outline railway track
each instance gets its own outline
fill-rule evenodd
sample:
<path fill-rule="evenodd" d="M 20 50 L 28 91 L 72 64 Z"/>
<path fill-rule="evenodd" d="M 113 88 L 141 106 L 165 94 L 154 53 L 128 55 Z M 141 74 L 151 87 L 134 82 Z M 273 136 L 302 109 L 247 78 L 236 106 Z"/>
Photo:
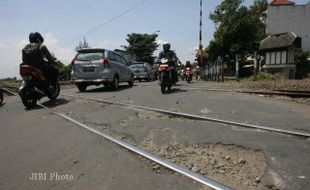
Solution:
<path fill-rule="evenodd" d="M 310 91 L 304 90 L 283 90 L 279 89 L 266 91 L 260 90 L 243 90 L 239 89 L 235 90 L 224 89 L 216 88 L 211 88 L 204 86 L 195 86 L 187 87 L 179 86 L 175 86 L 175 88 L 179 88 L 183 90 L 200 90 L 205 91 L 224 92 L 233 92 L 237 93 L 256 94 L 274 96 L 286 96 L 294 98 L 310 98 Z M 147 85 L 144 84 L 139 86 L 147 86 L 145 87 L 152 86 L 153 85 Z"/>
<path fill-rule="evenodd" d="M 169 115 L 196 120 L 201 120 L 214 122 L 236 126 L 243 127 L 251 129 L 257 129 L 262 130 L 289 135 L 297 136 L 299 137 L 310 138 L 310 134 L 308 133 L 289 130 L 274 128 L 265 126 L 250 124 L 232 121 L 225 120 L 202 116 L 185 113 L 175 112 L 170 111 L 166 110 L 148 107 L 131 104 L 113 102 L 111 101 L 99 99 L 90 98 L 86 98 L 73 95 L 65 94 L 60 94 L 63 96 L 80 99 L 96 102 L 115 105 L 127 107 L 132 107 L 140 109 L 162 113 Z"/>
<path fill-rule="evenodd" d="M 120 103 L 110 101 L 106 100 L 89 98 L 85 98 L 73 95 L 65 94 L 60 94 L 68 97 L 82 99 L 90 101 L 99 102 L 107 104 L 112 104 L 120 106 L 131 107 L 133 107 L 146 110 L 153 111 L 170 115 L 177 117 L 188 118 L 188 119 L 201 120 L 214 122 L 226 124 L 236 126 L 243 127 L 251 129 L 256 129 L 279 133 L 296 136 L 307 138 L 310 138 L 310 133 L 295 131 L 282 129 L 274 128 L 266 126 L 244 123 L 219 119 L 208 117 L 196 115 L 186 113 L 176 112 L 160 109 L 142 106 L 132 104 Z M 3 88 L 3 90 L 13 95 L 17 95 L 16 93 L 11 91 L 6 88 Z M 216 91 L 218 90 L 216 89 L 210 89 Z M 13 90 L 18 90 L 15 88 L 13 88 Z"/>
<path fill-rule="evenodd" d="M 213 189 L 220 189 L 227 190 L 232 188 L 213 180 L 206 177 L 193 172 L 183 167 L 169 161 L 156 156 L 137 147 L 129 144 L 121 140 L 86 125 L 62 113 L 55 112 L 44 106 L 40 105 L 41 106 L 66 120 L 71 122 L 80 127 L 84 129 L 94 133 L 122 147 L 148 159 L 169 169 L 176 172 L 188 177 L 209 187 Z M 63 96 L 74 98 L 82 99 L 90 101 L 99 102 L 107 104 L 111 104 L 121 106 L 132 107 L 145 110 L 154 111 L 174 116 L 197 120 L 203 120 L 233 125 L 241 127 L 245 127 L 255 129 L 259 129 L 264 130 L 291 135 L 304 137 L 309 138 L 310 134 L 294 131 L 278 129 L 269 127 L 254 125 L 223 120 L 206 117 L 184 113 L 174 112 L 153 108 L 146 107 L 137 105 L 122 103 L 118 103 L 100 99 L 96 99 L 80 97 L 68 94 L 60 94 Z M 16 93 L 6 89 L 8 93 L 16 95 Z"/>

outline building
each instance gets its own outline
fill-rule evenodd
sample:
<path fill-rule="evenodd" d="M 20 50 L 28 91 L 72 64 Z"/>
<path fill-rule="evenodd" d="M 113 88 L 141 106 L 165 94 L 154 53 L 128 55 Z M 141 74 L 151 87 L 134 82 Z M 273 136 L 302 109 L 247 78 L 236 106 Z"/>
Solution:
<path fill-rule="evenodd" d="M 266 23 L 266 34 L 271 35 L 285 33 L 292 32 L 301 38 L 302 40 L 301 48 L 306 51 L 310 51 L 310 1 L 304 5 L 297 5 L 293 2 L 288 0 L 273 0 L 270 4 L 265 14 L 266 18 L 264 19 Z"/>
<path fill-rule="evenodd" d="M 264 70 L 272 74 L 277 73 L 281 73 L 288 78 L 295 78 L 296 66 L 294 62 L 294 48 L 301 48 L 301 38 L 292 32 L 288 33 L 284 33 L 280 34 L 270 35 L 266 38 L 260 42 L 260 51 L 264 56 L 265 63 L 263 67 Z"/>
<path fill-rule="evenodd" d="M 301 48 L 305 51 L 310 51 L 310 1 L 304 5 L 295 5 L 294 1 L 286 0 L 272 0 L 268 7 L 267 11 L 263 14 L 261 20 L 265 23 L 266 27 L 266 34 L 269 36 L 260 42 L 260 53 L 264 58 L 263 64 L 264 62 L 263 70 L 264 70 L 270 73 L 282 73 L 285 77 L 290 78 L 294 78 L 296 71 L 296 65 L 294 61 L 294 48 Z"/>

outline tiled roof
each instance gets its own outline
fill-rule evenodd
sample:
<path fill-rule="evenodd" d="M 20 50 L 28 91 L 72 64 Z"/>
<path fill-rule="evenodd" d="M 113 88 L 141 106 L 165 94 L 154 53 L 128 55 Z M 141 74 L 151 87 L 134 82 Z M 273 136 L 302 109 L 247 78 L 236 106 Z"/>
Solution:
<path fill-rule="evenodd" d="M 301 38 L 297 36 L 292 32 L 288 32 L 290 33 L 284 33 L 280 34 L 270 35 L 266 38 L 260 42 L 260 46 L 259 49 L 262 50 L 272 49 L 283 48 L 293 46 L 293 45 L 296 41 L 297 44 L 295 45 L 299 46 L 301 43 Z"/>
<path fill-rule="evenodd" d="M 274 6 L 289 5 L 294 5 L 296 4 L 292 1 L 286 0 L 272 0 L 271 4 L 269 5 Z"/>

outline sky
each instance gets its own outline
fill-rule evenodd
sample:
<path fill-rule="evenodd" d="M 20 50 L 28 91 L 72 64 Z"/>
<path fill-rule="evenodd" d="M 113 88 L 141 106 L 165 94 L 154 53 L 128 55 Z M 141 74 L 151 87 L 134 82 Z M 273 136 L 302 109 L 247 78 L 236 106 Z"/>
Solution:
<path fill-rule="evenodd" d="M 159 44 L 166 42 L 170 43 L 172 48 L 183 63 L 188 60 L 193 62 L 195 58 L 195 50 L 198 46 L 199 28 L 199 0 L 87 0 L 0 0 L 0 78 L 19 76 L 19 65 L 22 61 L 21 56 L 21 50 L 28 42 L 28 37 L 30 32 L 40 32 L 43 36 L 45 40 L 45 44 L 54 55 L 65 64 L 69 64 L 75 55 L 75 48 L 81 40 L 85 37 L 91 47 L 100 47 L 113 50 L 120 49 L 122 45 L 128 45 L 126 40 L 127 34 L 134 33 L 158 33 L 157 39 Z M 215 28 L 214 24 L 209 20 L 208 16 L 223 0 L 203 0 L 203 30 L 202 34 L 203 46 L 207 46 L 213 35 Z M 305 4 L 310 0 L 295 0 L 296 4 Z M 253 0 L 245 0 L 243 5 L 248 6 L 253 4 Z M 153 54 L 157 56 L 162 47 Z"/>

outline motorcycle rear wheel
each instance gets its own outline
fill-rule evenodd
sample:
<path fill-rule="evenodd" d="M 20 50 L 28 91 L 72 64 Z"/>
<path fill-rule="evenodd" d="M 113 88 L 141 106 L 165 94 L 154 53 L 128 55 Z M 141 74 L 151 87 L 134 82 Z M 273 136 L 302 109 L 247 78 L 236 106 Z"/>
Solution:
<path fill-rule="evenodd" d="M 60 86 L 58 82 L 55 87 L 55 90 L 53 94 L 49 94 L 48 97 L 50 100 L 55 100 L 58 96 L 60 92 Z"/>
<path fill-rule="evenodd" d="M 37 99 L 34 97 L 27 96 L 23 96 L 22 98 L 21 96 L 22 102 L 26 108 L 31 109 L 35 107 L 37 103 Z"/>

